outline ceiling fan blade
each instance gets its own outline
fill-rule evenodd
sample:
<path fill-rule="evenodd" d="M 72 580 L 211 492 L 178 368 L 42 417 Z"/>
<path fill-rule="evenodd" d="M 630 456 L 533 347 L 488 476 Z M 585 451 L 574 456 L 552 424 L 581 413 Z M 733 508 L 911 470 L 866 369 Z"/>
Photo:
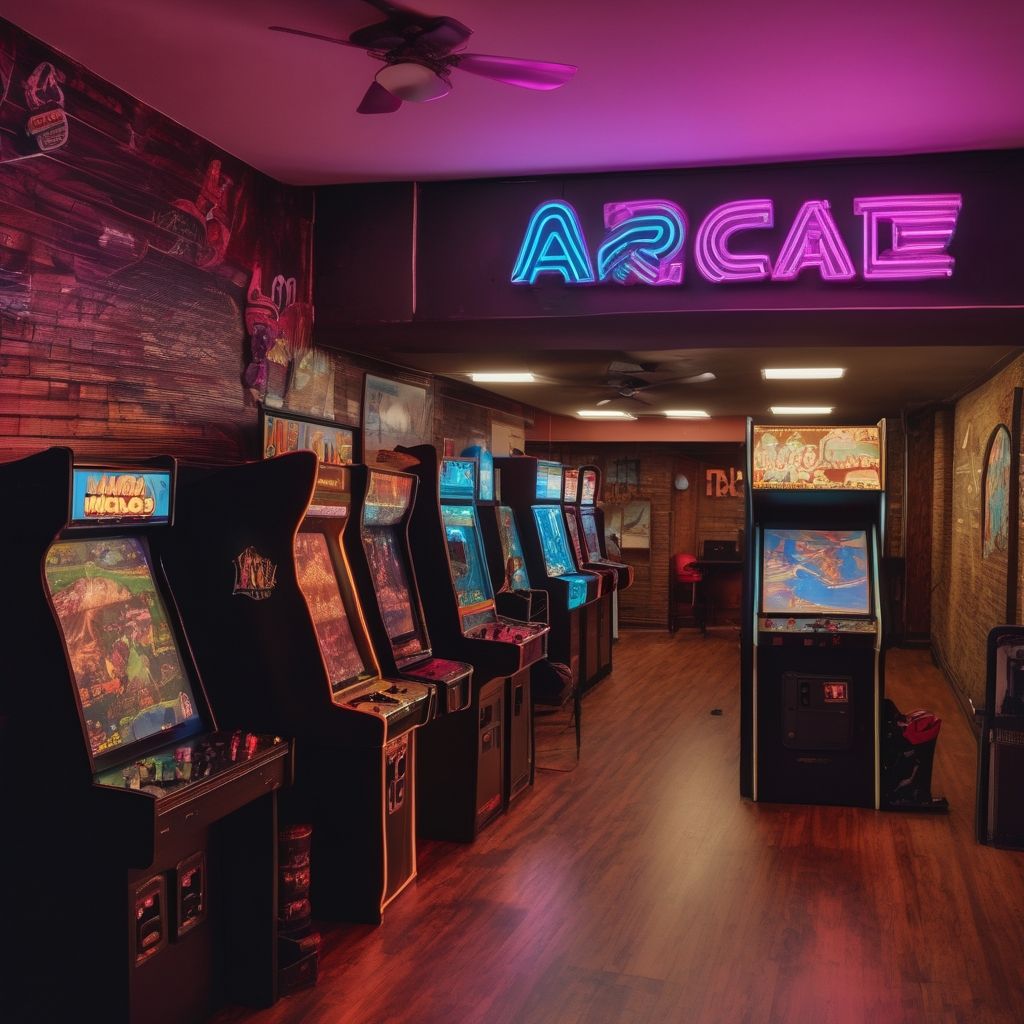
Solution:
<path fill-rule="evenodd" d="M 395 112 L 401 107 L 403 101 L 375 81 L 370 84 L 356 111 L 362 114 L 381 114 Z"/>
<path fill-rule="evenodd" d="M 489 55 L 461 53 L 447 59 L 452 65 L 468 72 L 508 84 L 536 90 L 551 90 L 562 86 L 572 78 L 579 68 L 571 65 Z"/>
<path fill-rule="evenodd" d="M 712 372 L 707 371 L 694 375 L 686 377 L 676 378 L 666 381 L 654 382 L 651 386 L 660 386 L 668 384 L 694 384 L 710 382 L 716 379 L 716 375 Z"/>
<path fill-rule="evenodd" d="M 339 45 L 358 48 L 363 48 L 352 42 L 348 39 L 333 37 L 321 34 L 283 26 L 272 25 L 267 28 L 272 31 L 300 36 L 319 40 Z"/>
<path fill-rule="evenodd" d="M 603 406 L 609 404 L 614 400 L 611 398 L 606 398 L 600 400 L 595 403 L 596 406 Z"/>

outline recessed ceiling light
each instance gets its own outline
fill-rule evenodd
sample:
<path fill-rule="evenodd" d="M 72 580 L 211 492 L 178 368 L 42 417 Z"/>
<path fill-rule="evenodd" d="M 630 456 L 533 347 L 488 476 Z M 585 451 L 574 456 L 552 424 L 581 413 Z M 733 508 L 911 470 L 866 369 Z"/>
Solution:
<path fill-rule="evenodd" d="M 532 372 L 509 371 L 511 372 L 473 372 L 469 374 L 474 383 L 534 383 L 536 379 Z"/>
<path fill-rule="evenodd" d="M 671 418 L 682 418 L 697 419 L 710 418 L 708 412 L 701 410 L 667 410 L 663 412 L 665 416 Z"/>
<path fill-rule="evenodd" d="M 840 379 L 845 375 L 845 368 L 833 367 L 812 367 L 810 368 L 766 368 L 761 371 L 764 379 L 769 380 Z"/>
<path fill-rule="evenodd" d="M 612 410 L 578 410 L 577 415 L 582 418 L 605 419 L 634 420 L 637 418 L 628 412 Z"/>
<path fill-rule="evenodd" d="M 825 406 L 773 406 L 769 408 L 773 415 L 830 415 L 833 411 L 833 407 Z"/>

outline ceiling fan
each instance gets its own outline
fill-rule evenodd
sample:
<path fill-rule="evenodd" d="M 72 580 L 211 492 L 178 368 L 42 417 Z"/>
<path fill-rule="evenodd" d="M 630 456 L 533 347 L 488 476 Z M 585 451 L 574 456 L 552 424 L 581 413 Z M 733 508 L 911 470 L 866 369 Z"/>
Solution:
<path fill-rule="evenodd" d="M 621 399 L 634 401 L 644 405 L 653 404 L 641 396 L 641 392 L 654 388 L 677 384 L 696 384 L 709 382 L 716 379 L 716 375 L 709 371 L 661 380 L 646 380 L 639 374 L 651 374 L 659 372 L 656 364 L 641 364 L 613 361 L 608 368 L 608 379 L 598 386 L 605 388 L 614 388 L 618 394 L 596 401 L 596 406 L 604 406 Z"/>
<path fill-rule="evenodd" d="M 452 69 L 457 69 L 505 83 L 535 90 L 554 90 L 569 81 L 578 69 L 573 65 L 461 52 L 473 31 L 451 17 L 426 15 L 389 0 L 363 0 L 386 16 L 384 20 L 354 31 L 344 39 L 284 26 L 269 26 L 271 30 L 365 50 L 374 58 L 384 62 L 356 110 L 363 114 L 391 113 L 399 109 L 403 101 L 424 102 L 446 96 L 451 89 L 450 76 Z"/>

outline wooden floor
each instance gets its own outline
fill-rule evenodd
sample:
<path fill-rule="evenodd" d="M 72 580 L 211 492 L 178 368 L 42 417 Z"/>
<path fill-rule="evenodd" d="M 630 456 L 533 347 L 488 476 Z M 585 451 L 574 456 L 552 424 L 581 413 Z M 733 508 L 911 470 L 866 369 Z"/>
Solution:
<path fill-rule="evenodd" d="M 625 632 L 615 651 L 616 672 L 585 699 L 583 760 L 572 774 L 538 773 L 535 789 L 468 848 L 432 843 L 421 852 L 419 880 L 390 907 L 380 929 L 341 926 L 326 930 L 319 985 L 259 1013 L 223 1012 L 217 1020 L 258 1024 L 673 1024 L 765 1022 L 864 1024 L 1024 1021 L 1024 854 L 977 846 L 972 838 L 976 742 L 926 651 L 894 651 L 888 660 L 888 693 L 902 710 L 926 706 L 943 716 L 932 791 L 950 797 L 949 816 L 916 816 L 859 809 L 753 804 L 738 796 L 738 647 L 734 631 L 716 630 L 706 641 L 693 633 Z"/>

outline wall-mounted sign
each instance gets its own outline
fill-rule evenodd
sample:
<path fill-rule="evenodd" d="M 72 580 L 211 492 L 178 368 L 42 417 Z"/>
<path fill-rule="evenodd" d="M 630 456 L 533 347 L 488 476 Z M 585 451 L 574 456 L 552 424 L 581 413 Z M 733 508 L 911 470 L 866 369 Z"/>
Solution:
<path fill-rule="evenodd" d="M 882 486 L 882 460 L 880 432 L 878 426 L 850 426 L 834 427 L 810 426 L 754 425 L 752 444 L 752 486 L 756 489 L 815 490 L 880 490 Z"/>
<path fill-rule="evenodd" d="M 604 204 L 605 235 L 596 248 L 594 261 L 576 209 L 563 199 L 543 201 L 529 217 L 511 275 L 512 284 L 533 285 L 540 275 L 559 275 L 569 285 L 613 284 L 663 286 L 683 283 L 684 244 L 687 239 L 687 216 L 680 205 L 665 199 L 654 198 Z M 810 199 L 801 204 L 776 254 L 757 251 L 757 241 L 736 237 L 775 226 L 775 205 L 772 199 L 746 199 L 717 205 L 700 220 L 691 248 L 698 273 L 710 283 L 792 281 L 805 270 L 815 270 L 824 281 L 852 281 L 857 275 L 850 248 L 839 229 L 827 199 Z M 860 275 L 864 280 L 893 281 L 951 277 L 956 263 L 948 251 L 964 199 L 958 193 L 859 197 L 853 200 L 853 213 L 863 218 Z"/>
<path fill-rule="evenodd" d="M 728 469 L 706 469 L 706 496 L 713 497 L 728 497 L 739 498 L 743 496 L 743 471 L 732 467 Z"/>

